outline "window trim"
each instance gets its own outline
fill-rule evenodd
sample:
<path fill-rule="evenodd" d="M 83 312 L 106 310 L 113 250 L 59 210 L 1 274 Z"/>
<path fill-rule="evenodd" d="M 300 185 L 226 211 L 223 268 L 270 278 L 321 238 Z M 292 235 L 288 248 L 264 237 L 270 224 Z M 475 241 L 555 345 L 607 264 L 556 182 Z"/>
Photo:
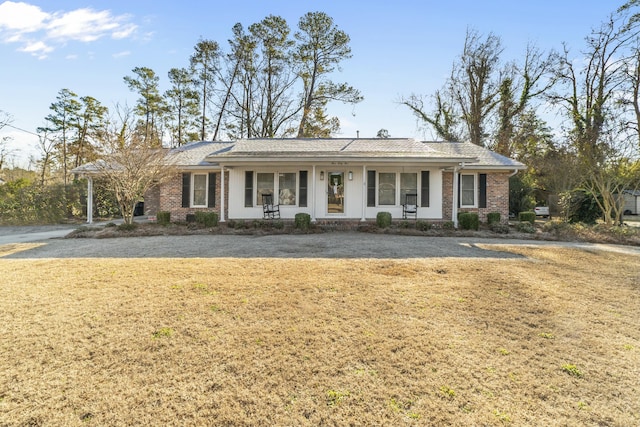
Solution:
<path fill-rule="evenodd" d="M 209 173 L 205 172 L 201 173 L 195 172 L 191 174 L 191 179 L 190 186 L 191 184 L 190 195 L 190 207 L 195 208 L 205 208 L 209 207 L 208 205 L 209 191 Z M 196 205 L 194 201 L 195 197 L 195 176 L 205 175 L 205 182 L 204 191 L 205 195 L 204 200 L 204 204 L 200 205 L 200 204 Z"/>
<path fill-rule="evenodd" d="M 459 202 L 460 208 L 478 208 L 478 173 L 459 173 Z M 471 176 L 473 179 L 473 204 L 463 204 L 462 191 L 462 176 Z"/>
<path fill-rule="evenodd" d="M 281 205 L 282 208 L 292 207 L 308 207 L 309 188 L 309 170 L 305 170 L 301 169 L 297 170 L 285 168 L 281 170 L 248 169 L 244 171 L 246 180 L 248 172 L 252 174 L 252 200 L 255 204 L 252 206 L 248 206 L 245 204 L 245 208 L 257 207 L 262 206 L 262 202 L 259 199 L 257 178 L 259 174 L 273 174 L 273 184 L 274 203 L 279 201 L 280 184 L 279 180 L 280 174 L 294 174 L 295 180 L 295 204 Z M 307 181 L 306 189 L 307 191 L 307 202 L 304 206 L 300 204 L 301 193 L 301 173 L 306 173 Z M 245 201 L 246 203 L 246 192 L 249 188 L 245 182 Z"/>

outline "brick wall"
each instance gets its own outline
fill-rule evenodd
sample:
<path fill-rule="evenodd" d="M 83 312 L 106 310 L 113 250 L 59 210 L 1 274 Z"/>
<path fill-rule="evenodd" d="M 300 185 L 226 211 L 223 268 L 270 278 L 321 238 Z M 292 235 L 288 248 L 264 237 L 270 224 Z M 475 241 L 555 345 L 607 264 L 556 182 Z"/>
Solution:
<path fill-rule="evenodd" d="M 187 214 L 193 214 L 197 211 L 212 212 L 220 213 L 221 177 L 219 172 L 216 173 L 216 196 L 215 207 L 211 208 L 182 208 L 182 174 L 178 173 L 170 180 L 161 186 L 160 192 L 159 211 L 168 211 L 171 215 L 171 221 L 186 221 Z M 228 209 L 228 191 L 225 191 L 225 217 L 227 217 Z M 225 185 L 228 190 L 228 171 L 225 174 Z"/>
<path fill-rule="evenodd" d="M 481 222 L 486 222 L 486 217 L 489 212 L 499 212 L 501 215 L 501 222 L 505 223 L 508 221 L 509 207 L 509 173 L 487 173 L 487 208 L 458 208 L 459 212 L 477 212 Z M 453 172 L 443 172 L 443 219 L 448 220 L 452 219 L 453 189 Z"/>

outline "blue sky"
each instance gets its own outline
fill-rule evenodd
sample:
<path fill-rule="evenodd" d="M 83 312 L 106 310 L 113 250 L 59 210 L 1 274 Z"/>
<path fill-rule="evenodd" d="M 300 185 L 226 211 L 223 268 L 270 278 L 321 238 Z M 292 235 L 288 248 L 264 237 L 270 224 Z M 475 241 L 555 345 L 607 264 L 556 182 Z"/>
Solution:
<path fill-rule="evenodd" d="M 0 1 L 0 109 L 13 115 L 13 126 L 32 132 L 42 125 L 59 90 L 66 87 L 81 96 L 93 96 L 111 109 L 116 103 L 134 105 L 137 96 L 129 91 L 122 80 L 135 66 L 151 67 L 160 78 L 161 90 L 168 89 L 167 73 L 171 67 L 186 67 L 194 46 L 200 38 L 217 40 L 225 49 L 233 25 L 239 21 L 246 27 L 271 14 L 284 17 L 294 32 L 300 17 L 310 11 L 324 11 L 350 36 L 353 56 L 342 64 L 342 71 L 333 79 L 347 82 L 361 91 L 364 101 L 354 106 L 329 104 L 329 113 L 340 117 L 343 137 L 372 137 L 383 127 L 394 137 L 434 138 L 432 134 L 419 129 L 411 113 L 395 101 L 412 93 L 429 95 L 442 86 L 462 48 L 466 30 L 472 28 L 484 34 L 491 32 L 501 37 L 504 47 L 503 60 L 518 60 L 522 57 L 528 42 L 534 42 L 542 49 L 560 49 L 564 41 L 578 59 L 585 35 L 625 1 L 577 0 L 485 0 L 434 1 L 430 0 L 363 1 L 331 0 L 156 1 L 147 0 L 75 1 Z M 0 136 L 12 136 L 17 163 L 24 167 L 30 154 L 37 154 L 37 136 L 6 127 Z"/>

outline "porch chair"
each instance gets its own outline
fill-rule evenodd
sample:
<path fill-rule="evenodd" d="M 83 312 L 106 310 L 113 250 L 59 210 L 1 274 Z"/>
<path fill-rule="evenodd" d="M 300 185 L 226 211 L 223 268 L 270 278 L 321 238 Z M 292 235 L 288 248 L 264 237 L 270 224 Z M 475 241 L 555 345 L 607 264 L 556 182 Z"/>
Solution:
<path fill-rule="evenodd" d="M 279 219 L 280 215 L 279 204 L 275 205 L 273 201 L 273 194 L 262 194 L 263 210 L 263 219 Z"/>
<path fill-rule="evenodd" d="M 413 216 L 414 219 L 417 219 L 417 194 L 405 194 L 405 203 L 401 206 L 403 206 L 403 219 L 407 219 L 409 217 Z"/>

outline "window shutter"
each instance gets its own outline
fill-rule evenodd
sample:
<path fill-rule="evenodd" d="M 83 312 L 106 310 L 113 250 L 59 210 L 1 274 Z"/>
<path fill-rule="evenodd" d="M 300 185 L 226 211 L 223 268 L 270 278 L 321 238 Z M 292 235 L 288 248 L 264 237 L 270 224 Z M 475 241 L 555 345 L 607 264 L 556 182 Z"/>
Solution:
<path fill-rule="evenodd" d="M 215 173 L 209 173 L 208 176 L 208 207 L 211 208 L 216 206 L 216 178 L 217 174 Z"/>
<path fill-rule="evenodd" d="M 244 207 L 253 207 L 253 171 L 245 171 L 245 198 Z"/>
<path fill-rule="evenodd" d="M 191 174 L 189 173 L 183 173 L 182 176 L 182 208 L 186 208 L 190 207 L 190 192 Z"/>
<path fill-rule="evenodd" d="M 457 200 L 457 207 L 460 208 L 461 206 L 461 174 L 458 174 L 458 184 L 457 193 L 458 195 Z"/>
<path fill-rule="evenodd" d="M 486 208 L 487 206 L 486 188 L 487 184 L 487 174 L 479 174 L 478 177 L 479 177 L 478 182 L 479 180 L 478 197 L 478 207 L 481 208 Z"/>
<path fill-rule="evenodd" d="M 307 207 L 308 183 L 308 171 L 299 171 L 299 196 L 298 201 L 299 207 Z"/>
<path fill-rule="evenodd" d="M 376 178 L 376 172 L 372 170 L 367 170 L 367 207 L 375 207 L 375 202 L 376 188 L 375 184 Z"/>
<path fill-rule="evenodd" d="M 430 196 L 429 191 L 430 183 L 429 178 L 430 180 L 430 171 L 421 171 L 421 207 L 430 207 L 430 199 L 429 201 Z"/>

